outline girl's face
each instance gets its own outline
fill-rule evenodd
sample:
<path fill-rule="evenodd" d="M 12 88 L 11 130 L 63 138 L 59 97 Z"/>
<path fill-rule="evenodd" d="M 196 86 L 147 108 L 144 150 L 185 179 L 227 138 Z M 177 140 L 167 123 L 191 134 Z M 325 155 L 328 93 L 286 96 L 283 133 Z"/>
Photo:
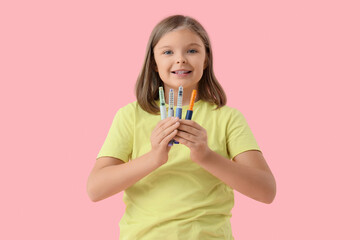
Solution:
<path fill-rule="evenodd" d="M 172 88 L 176 91 L 181 84 L 184 89 L 197 89 L 197 85 L 203 75 L 203 71 L 206 67 L 206 54 L 205 47 L 200 37 L 189 29 L 184 28 L 182 29 L 174 30 L 164 35 L 159 41 L 154 48 L 154 56 L 156 64 L 156 70 L 164 83 L 165 90 Z"/>

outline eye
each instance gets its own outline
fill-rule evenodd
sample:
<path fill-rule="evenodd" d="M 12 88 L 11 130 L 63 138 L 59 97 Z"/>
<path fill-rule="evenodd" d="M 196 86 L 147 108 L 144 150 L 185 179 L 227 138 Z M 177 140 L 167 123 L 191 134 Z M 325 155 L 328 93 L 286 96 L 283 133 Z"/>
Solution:
<path fill-rule="evenodd" d="M 163 52 L 163 54 L 168 55 L 172 53 L 172 51 L 171 50 L 167 50 Z"/>
<path fill-rule="evenodd" d="M 194 49 L 191 49 L 187 52 L 193 53 L 197 53 L 198 51 Z"/>

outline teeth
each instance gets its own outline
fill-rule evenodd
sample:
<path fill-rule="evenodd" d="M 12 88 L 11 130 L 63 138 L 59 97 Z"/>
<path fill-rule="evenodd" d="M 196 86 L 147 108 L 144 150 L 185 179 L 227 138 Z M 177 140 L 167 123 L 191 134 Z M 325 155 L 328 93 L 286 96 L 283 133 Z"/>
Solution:
<path fill-rule="evenodd" d="M 177 71 L 174 73 L 179 74 L 184 74 L 189 72 L 191 71 Z"/>

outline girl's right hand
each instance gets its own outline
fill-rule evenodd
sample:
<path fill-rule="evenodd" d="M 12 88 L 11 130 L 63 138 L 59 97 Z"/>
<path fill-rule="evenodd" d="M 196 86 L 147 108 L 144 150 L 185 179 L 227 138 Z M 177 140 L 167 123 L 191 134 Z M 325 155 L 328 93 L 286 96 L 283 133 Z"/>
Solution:
<path fill-rule="evenodd" d="M 176 135 L 178 131 L 177 129 L 180 125 L 178 117 L 170 117 L 162 120 L 158 123 L 152 132 L 151 137 L 151 142 L 152 148 L 151 153 L 153 161 L 154 159 L 158 164 L 162 165 L 166 163 L 168 159 L 168 154 L 170 150 L 171 146 L 168 146 L 168 144 Z"/>

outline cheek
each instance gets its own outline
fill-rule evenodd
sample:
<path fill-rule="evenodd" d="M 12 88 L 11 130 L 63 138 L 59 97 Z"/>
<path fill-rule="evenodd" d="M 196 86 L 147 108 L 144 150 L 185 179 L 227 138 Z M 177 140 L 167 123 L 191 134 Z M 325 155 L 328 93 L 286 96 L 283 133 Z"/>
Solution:
<path fill-rule="evenodd" d="M 168 64 L 160 62 L 157 66 L 158 66 L 159 72 L 167 73 L 169 71 L 169 67 Z"/>
<path fill-rule="evenodd" d="M 160 68 L 159 74 L 162 75 L 169 75 L 169 72 L 167 68 L 162 68 L 161 70 Z"/>
<path fill-rule="evenodd" d="M 205 69 L 205 65 L 203 63 L 199 63 L 197 67 L 198 71 L 198 72 L 202 74 L 204 69 Z"/>
<path fill-rule="evenodd" d="M 159 71 L 158 72 L 159 75 L 161 79 L 167 79 L 169 76 L 169 72 L 167 67 L 163 66 L 159 65 L 161 66 L 158 66 Z"/>

